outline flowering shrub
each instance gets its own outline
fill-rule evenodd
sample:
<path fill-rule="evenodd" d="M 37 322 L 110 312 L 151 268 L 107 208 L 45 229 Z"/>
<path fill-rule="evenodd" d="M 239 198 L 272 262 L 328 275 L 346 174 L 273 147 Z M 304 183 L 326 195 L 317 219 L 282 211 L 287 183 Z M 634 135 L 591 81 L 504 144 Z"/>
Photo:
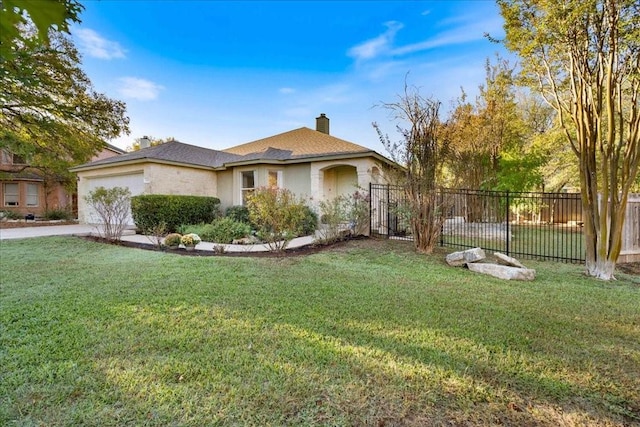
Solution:
<path fill-rule="evenodd" d="M 181 238 L 181 243 L 186 246 L 196 245 L 200 243 L 201 241 L 200 237 L 197 234 L 191 233 L 184 235 Z"/>
<path fill-rule="evenodd" d="M 172 247 L 176 247 L 180 245 L 181 241 L 182 235 L 178 233 L 171 233 L 165 237 L 164 244 L 167 246 Z"/>

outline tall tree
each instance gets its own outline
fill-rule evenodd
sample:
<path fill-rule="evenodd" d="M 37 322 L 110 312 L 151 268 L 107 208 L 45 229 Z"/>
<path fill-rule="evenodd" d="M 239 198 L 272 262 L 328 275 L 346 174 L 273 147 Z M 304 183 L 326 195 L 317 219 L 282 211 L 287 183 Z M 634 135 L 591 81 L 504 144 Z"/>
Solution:
<path fill-rule="evenodd" d="M 125 103 L 110 98 L 94 90 L 89 79 L 81 69 L 78 51 L 60 29 L 66 30 L 69 20 L 77 21 L 80 5 L 74 1 L 51 1 L 45 2 L 2 2 L 2 19 L 18 14 L 22 19 L 13 19 L 18 35 L 9 41 L 2 37 L 3 48 L 6 42 L 12 49 L 3 49 L 0 66 L 0 147 L 25 159 L 30 167 L 37 169 L 54 180 L 68 181 L 70 176 L 67 171 L 70 165 L 87 161 L 103 147 L 106 141 L 128 131 L 128 120 Z M 64 25 L 54 19 L 50 27 L 41 28 L 42 21 L 37 26 L 23 16 L 25 11 L 31 16 L 37 16 L 38 4 L 45 10 L 52 5 L 70 7 L 65 16 Z M 15 4 L 33 6 L 23 10 Z M 47 32 L 46 36 L 35 37 L 43 31 Z"/>
<path fill-rule="evenodd" d="M 396 127 L 402 138 L 399 142 L 394 142 L 382 132 L 377 123 L 373 124 L 382 142 L 394 161 L 405 167 L 400 178 L 400 183 L 405 186 L 408 203 L 409 215 L 414 244 L 418 252 L 431 253 L 438 242 L 445 211 L 438 189 L 443 165 L 447 155 L 448 145 L 444 139 L 440 137 L 439 102 L 434 100 L 422 97 L 416 88 L 410 88 L 405 84 L 404 95 L 400 96 L 397 102 L 381 105 L 390 111 L 394 120 L 404 123 L 406 127 L 400 125 Z"/>
<path fill-rule="evenodd" d="M 629 190 L 635 182 L 640 160 L 640 3 L 636 0 L 562 0 L 556 1 L 498 0 L 506 31 L 505 45 L 522 58 L 522 76 L 529 86 L 538 90 L 556 111 L 561 128 L 579 162 L 581 192 L 584 216 L 587 274 L 606 280 L 614 278 L 615 265 L 621 250 L 621 239 Z"/>

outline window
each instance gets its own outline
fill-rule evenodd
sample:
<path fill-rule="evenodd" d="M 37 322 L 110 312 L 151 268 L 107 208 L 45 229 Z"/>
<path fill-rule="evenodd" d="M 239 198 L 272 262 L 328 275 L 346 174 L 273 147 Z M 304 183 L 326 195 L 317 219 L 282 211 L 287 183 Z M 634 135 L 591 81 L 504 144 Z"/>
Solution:
<path fill-rule="evenodd" d="M 255 189 L 255 171 L 242 171 L 241 174 L 242 184 L 241 188 L 242 198 L 242 204 L 244 205 L 246 204 L 247 196 L 252 193 Z"/>
<path fill-rule="evenodd" d="M 282 176 L 283 178 L 283 172 L 280 170 L 272 170 L 268 171 L 268 180 L 267 185 L 272 188 L 277 188 L 282 187 L 283 181 Z"/>
<path fill-rule="evenodd" d="M 4 206 L 19 206 L 19 183 L 6 183 L 3 185 L 4 193 Z"/>
<path fill-rule="evenodd" d="M 36 184 L 27 184 L 27 196 L 26 205 L 29 207 L 35 207 L 39 206 L 39 186 Z"/>
<path fill-rule="evenodd" d="M 0 159 L 2 164 L 4 164 L 9 165 L 13 163 L 12 156 L 8 151 L 4 150 L 0 150 Z"/>
<path fill-rule="evenodd" d="M 26 164 L 26 162 L 24 158 L 18 155 L 14 154 L 13 155 L 13 164 L 18 165 Z"/>

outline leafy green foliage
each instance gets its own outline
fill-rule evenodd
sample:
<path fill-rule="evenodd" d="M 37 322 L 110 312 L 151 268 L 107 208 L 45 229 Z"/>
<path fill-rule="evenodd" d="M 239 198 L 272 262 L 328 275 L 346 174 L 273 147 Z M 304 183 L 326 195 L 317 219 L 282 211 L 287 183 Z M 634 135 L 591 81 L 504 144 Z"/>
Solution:
<path fill-rule="evenodd" d="M 27 168 L 34 169 L 47 179 L 74 186 L 73 175 L 68 172 L 69 167 L 88 161 L 104 147 L 106 141 L 128 132 L 129 119 L 126 115 L 126 105 L 95 91 L 89 79 L 80 66 L 80 58 L 77 50 L 69 38 L 64 35 L 71 21 L 79 22 L 77 17 L 82 7 L 76 0 L 20 1 L 8 0 L 0 4 L 1 21 L 3 26 L 0 65 L 0 148 L 21 156 L 28 164 L 21 169 L 17 167 L 12 173 L 19 173 Z"/>
<path fill-rule="evenodd" d="M 251 234 L 251 228 L 247 223 L 236 221 L 229 217 L 224 217 L 213 220 L 213 222 L 208 224 L 188 225 L 183 225 L 179 230 L 184 233 L 194 233 L 200 236 L 204 241 L 225 244 L 230 244 L 234 240 L 243 238 Z"/>
<path fill-rule="evenodd" d="M 66 209 L 49 209 L 44 212 L 43 217 L 46 220 L 72 220 L 73 216 L 70 210 Z"/>
<path fill-rule="evenodd" d="M 308 211 L 303 200 L 296 198 L 292 192 L 286 189 L 266 187 L 256 189 L 248 198 L 247 205 L 249 210 L 251 222 L 258 227 L 257 235 L 262 241 L 266 242 L 271 250 L 276 251 L 284 250 L 291 239 L 301 235 L 308 216 Z"/>
<path fill-rule="evenodd" d="M 248 208 L 246 206 L 239 205 L 235 206 L 231 206 L 227 208 L 225 212 L 225 216 L 235 221 L 250 224 L 250 217 Z"/>
<path fill-rule="evenodd" d="M 219 216 L 219 199 L 214 197 L 189 196 L 173 195 L 139 195 L 131 198 L 131 208 L 133 219 L 137 228 L 143 231 L 149 230 L 163 222 L 166 224 L 166 232 L 176 232 L 181 224 L 190 224 L 209 223 Z"/>
<path fill-rule="evenodd" d="M 85 198 L 86 202 L 90 205 L 98 216 L 98 223 L 102 226 L 103 237 L 110 240 L 120 240 L 123 232 L 127 225 L 127 220 L 130 210 L 130 200 L 131 194 L 128 188 L 124 187 L 119 187 L 107 188 L 100 186 L 90 192 Z"/>
<path fill-rule="evenodd" d="M 84 8 L 77 0 L 4 0 L 0 4 L 0 56 L 2 61 L 9 61 L 13 59 L 17 51 L 26 47 L 31 47 L 35 45 L 46 45 L 50 40 L 50 31 L 69 33 L 70 23 L 80 23 L 79 15 Z M 24 29 L 33 24 L 34 30 L 29 32 Z"/>
<path fill-rule="evenodd" d="M 367 194 L 358 191 L 350 195 L 342 195 L 329 200 L 322 200 L 319 204 L 321 225 L 319 232 L 321 240 L 328 243 L 334 242 L 341 239 L 345 230 L 356 236 L 367 234 L 370 219 L 369 214 L 369 200 Z"/>

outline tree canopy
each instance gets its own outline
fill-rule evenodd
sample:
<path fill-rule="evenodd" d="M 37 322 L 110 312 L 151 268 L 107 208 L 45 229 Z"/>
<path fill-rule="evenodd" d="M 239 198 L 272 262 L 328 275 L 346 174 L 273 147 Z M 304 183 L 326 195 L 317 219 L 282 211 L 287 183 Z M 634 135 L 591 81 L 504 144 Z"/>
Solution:
<path fill-rule="evenodd" d="M 566 0 L 556 1 L 498 0 L 506 31 L 505 46 L 520 55 L 522 68 L 521 77 L 528 86 L 538 91 L 556 112 L 561 130 L 578 161 L 581 192 L 585 222 L 586 262 L 588 274 L 604 279 L 611 279 L 621 248 L 621 235 L 629 192 L 636 181 L 640 159 L 640 5 L 636 0 Z"/>
<path fill-rule="evenodd" d="M 80 67 L 80 55 L 70 40 L 61 30 L 68 29 L 69 20 L 77 20 L 80 6 L 76 1 L 24 2 L 28 8 L 20 8 L 11 4 L 18 3 L 23 7 L 23 2 L 3 2 L 2 17 L 17 15 L 20 17 L 7 21 L 17 26 L 18 35 L 8 41 L 3 29 L 3 46 L 0 72 L 0 147 L 24 158 L 30 166 L 59 179 L 68 178 L 67 170 L 71 165 L 87 161 L 103 147 L 106 141 L 128 131 L 128 119 L 124 102 L 113 100 L 95 91 L 89 79 Z M 42 33 L 45 19 L 33 11 L 35 3 L 44 7 L 54 5 L 53 11 L 61 4 L 68 7 L 63 24 L 57 14 L 49 20 L 50 24 L 47 37 L 36 38 L 25 34 Z M 39 22 L 32 24 L 24 16 L 25 9 L 33 21 L 34 14 Z"/>

